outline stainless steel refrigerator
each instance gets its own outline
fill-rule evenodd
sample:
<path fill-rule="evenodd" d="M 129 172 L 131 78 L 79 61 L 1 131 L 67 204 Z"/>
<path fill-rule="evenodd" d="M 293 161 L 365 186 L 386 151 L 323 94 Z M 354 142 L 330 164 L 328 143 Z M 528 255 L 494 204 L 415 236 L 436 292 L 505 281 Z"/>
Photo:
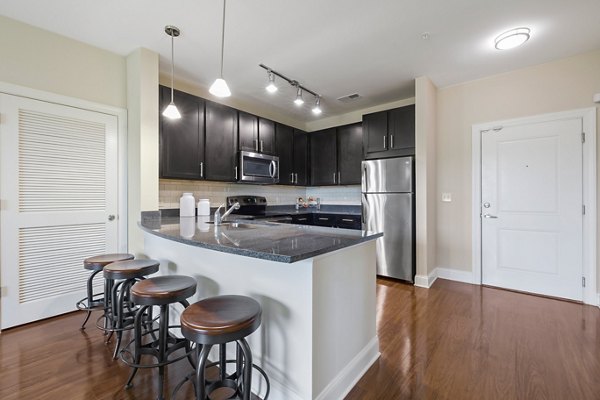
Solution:
<path fill-rule="evenodd" d="M 415 270 L 415 236 L 414 157 L 407 157 L 362 161 L 362 203 L 363 229 L 370 231 L 383 232 L 383 237 L 377 240 L 377 274 L 383 276 L 414 282 Z"/>

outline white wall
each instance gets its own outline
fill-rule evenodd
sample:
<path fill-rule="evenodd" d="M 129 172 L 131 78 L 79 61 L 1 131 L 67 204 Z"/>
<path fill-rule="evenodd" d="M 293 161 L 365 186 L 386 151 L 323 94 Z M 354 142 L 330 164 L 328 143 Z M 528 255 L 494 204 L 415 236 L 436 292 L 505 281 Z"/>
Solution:
<path fill-rule="evenodd" d="M 116 54 L 4 17 L 0 15 L 0 81 L 117 107 L 127 108 L 126 68 L 125 58 Z"/>
<path fill-rule="evenodd" d="M 437 266 L 468 271 L 472 270 L 471 221 L 471 162 L 471 128 L 473 124 L 595 106 L 592 100 L 593 94 L 600 92 L 600 50 L 589 53 L 445 88 L 438 90 L 437 113 L 437 191 L 435 200 L 437 204 Z M 452 203 L 440 203 L 441 192 L 452 192 Z"/>

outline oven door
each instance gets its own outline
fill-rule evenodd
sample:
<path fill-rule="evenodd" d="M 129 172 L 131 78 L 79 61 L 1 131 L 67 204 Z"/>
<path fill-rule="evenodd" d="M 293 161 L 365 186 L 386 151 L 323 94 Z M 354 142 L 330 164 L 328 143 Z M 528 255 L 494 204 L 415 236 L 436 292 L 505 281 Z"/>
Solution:
<path fill-rule="evenodd" d="M 240 181 L 244 182 L 269 184 L 278 183 L 279 179 L 279 159 L 277 156 L 273 156 L 257 153 L 241 151 L 240 154 L 240 165 L 241 169 L 240 174 Z"/>

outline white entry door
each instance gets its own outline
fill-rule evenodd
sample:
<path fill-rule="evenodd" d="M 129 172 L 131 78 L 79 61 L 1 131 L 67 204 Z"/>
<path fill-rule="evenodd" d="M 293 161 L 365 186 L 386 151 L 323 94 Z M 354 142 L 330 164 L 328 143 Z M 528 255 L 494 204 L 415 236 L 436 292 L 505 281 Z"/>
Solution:
<path fill-rule="evenodd" d="M 582 301 L 583 291 L 582 283 L 583 271 L 582 259 L 583 245 L 582 230 L 583 226 L 582 173 L 582 118 L 567 119 L 511 126 L 482 133 L 481 143 L 482 165 L 482 221 L 482 284 Z"/>
<path fill-rule="evenodd" d="M 0 94 L 0 194 L 2 205 L 0 213 L 0 260 L 2 293 L 0 325 L 2 329 L 75 310 L 75 302 L 85 296 L 85 285 L 89 271 L 83 270 L 82 261 L 89 256 L 117 251 L 117 221 L 118 185 L 117 120 L 116 116 L 4 94 Z"/>

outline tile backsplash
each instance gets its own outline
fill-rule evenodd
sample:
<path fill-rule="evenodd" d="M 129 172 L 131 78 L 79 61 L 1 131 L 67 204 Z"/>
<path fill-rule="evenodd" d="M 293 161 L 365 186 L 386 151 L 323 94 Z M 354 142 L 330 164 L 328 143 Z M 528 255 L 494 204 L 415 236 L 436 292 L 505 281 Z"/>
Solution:
<path fill-rule="evenodd" d="M 160 179 L 159 184 L 159 209 L 179 208 L 179 199 L 184 192 L 192 192 L 197 202 L 198 198 L 208 198 L 213 206 L 223 203 L 226 197 L 241 194 L 264 196 L 270 205 L 293 205 L 298 197 L 320 197 L 322 204 L 339 204 L 356 205 L 360 204 L 360 186 L 312 187 L 306 188 L 302 187 L 270 185 L 257 185 L 202 181 L 192 181 Z"/>

